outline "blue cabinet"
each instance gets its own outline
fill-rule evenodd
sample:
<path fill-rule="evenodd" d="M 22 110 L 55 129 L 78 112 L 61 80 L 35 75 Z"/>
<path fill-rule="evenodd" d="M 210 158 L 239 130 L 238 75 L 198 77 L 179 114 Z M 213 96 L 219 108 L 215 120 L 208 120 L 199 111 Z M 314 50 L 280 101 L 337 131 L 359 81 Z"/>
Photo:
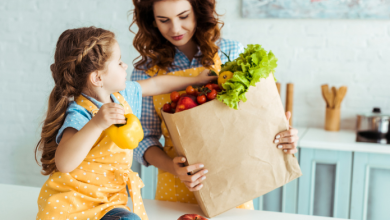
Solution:
<path fill-rule="evenodd" d="M 352 187 L 351 205 L 350 214 L 351 219 L 370 220 L 377 220 L 390 219 L 390 208 L 389 204 L 390 198 L 390 154 L 381 154 L 365 153 L 355 152 L 354 157 Z"/>
<path fill-rule="evenodd" d="M 297 204 L 298 180 L 296 179 L 287 184 L 268 193 L 262 196 L 255 199 L 254 202 L 254 206 L 256 210 L 261 210 L 278 212 L 291 213 L 297 213 Z"/>
<path fill-rule="evenodd" d="M 352 172 L 352 152 L 314 149 L 306 148 L 300 148 L 300 166 L 303 174 L 299 179 L 298 210 L 298 214 L 314 215 L 323 216 L 343 218 L 349 218 L 350 191 Z"/>
<path fill-rule="evenodd" d="M 311 133 L 307 132 L 303 135 L 305 140 L 304 147 L 299 147 L 299 154 L 294 155 L 299 158 L 299 162 L 303 175 L 299 178 L 254 200 L 254 209 L 261 210 L 322 216 L 362 220 L 377 220 L 390 219 L 390 209 L 389 205 L 390 197 L 390 155 L 386 146 L 380 146 L 373 144 L 372 147 L 381 147 L 381 151 L 389 154 L 353 152 L 355 145 L 355 135 L 353 131 L 333 132 L 326 132 L 321 129 L 310 129 Z M 139 173 L 146 186 L 142 189 L 142 196 L 147 199 L 154 199 L 157 181 L 157 169 L 152 166 L 147 168 L 134 161 L 132 169 Z M 310 145 L 333 148 L 331 150 L 323 150 Z M 343 147 L 344 151 L 338 149 Z"/>

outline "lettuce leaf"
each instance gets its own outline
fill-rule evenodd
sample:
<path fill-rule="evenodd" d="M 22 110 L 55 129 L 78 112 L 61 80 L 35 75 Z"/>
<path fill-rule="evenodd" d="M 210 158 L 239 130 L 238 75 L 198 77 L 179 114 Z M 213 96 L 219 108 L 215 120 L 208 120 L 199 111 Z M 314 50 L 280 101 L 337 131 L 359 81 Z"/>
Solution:
<path fill-rule="evenodd" d="M 239 55 L 239 57 L 232 61 L 223 64 L 220 72 L 226 71 L 230 71 L 234 73 L 233 77 L 226 82 L 223 86 L 224 90 L 217 94 L 217 99 L 234 109 L 238 109 L 238 103 L 241 101 L 245 102 L 247 100 L 245 95 L 249 88 L 249 86 L 254 86 L 263 78 L 267 78 L 271 72 L 273 75 L 277 66 L 277 59 L 271 51 L 267 53 L 267 51 L 262 48 L 261 45 L 256 44 L 254 45 L 250 44 L 245 48 L 244 52 Z M 274 77 L 274 78 L 276 82 L 276 78 Z"/>

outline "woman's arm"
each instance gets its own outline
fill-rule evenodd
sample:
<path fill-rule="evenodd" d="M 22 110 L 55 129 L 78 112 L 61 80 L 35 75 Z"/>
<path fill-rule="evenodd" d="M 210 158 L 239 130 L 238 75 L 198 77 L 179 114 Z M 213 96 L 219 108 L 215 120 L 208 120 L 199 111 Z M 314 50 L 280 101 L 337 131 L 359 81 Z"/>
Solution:
<path fill-rule="evenodd" d="M 155 110 L 153 102 L 153 98 L 154 97 L 151 96 L 142 98 L 142 108 L 140 120 L 142 127 L 144 131 L 144 139 L 140 142 L 138 147 L 134 149 L 133 154 L 134 152 L 134 160 L 138 161 L 141 165 L 149 166 L 149 162 L 145 160 L 145 153 L 149 148 L 156 147 L 162 149 L 161 143 L 159 141 L 162 135 L 161 126 L 161 121 Z M 131 81 L 143 81 L 152 78 L 142 70 L 139 70 L 134 68 L 131 77 Z M 160 168 L 157 164 L 156 167 Z"/>
<path fill-rule="evenodd" d="M 185 167 L 183 163 L 185 162 L 182 157 L 178 157 L 171 159 L 163 150 L 159 141 L 162 134 L 161 129 L 161 121 L 154 109 L 153 97 L 149 96 L 142 99 L 142 109 L 143 109 L 140 120 L 145 134 L 144 139 L 140 142 L 138 147 L 134 151 L 134 159 L 146 166 L 152 165 L 159 169 L 164 170 L 180 178 L 185 183 L 189 190 L 194 191 L 199 190 L 202 186 L 200 182 L 204 180 L 206 172 L 205 168 L 195 174 L 191 175 L 187 175 L 187 173 L 200 168 L 202 164 L 197 164 Z M 141 70 L 134 69 L 131 76 L 131 81 L 144 81 L 150 78 L 150 76 L 146 74 Z M 205 72 L 207 75 L 208 71 Z"/>
<path fill-rule="evenodd" d="M 175 175 L 176 175 L 175 169 L 174 168 L 173 159 L 170 158 L 160 147 L 156 146 L 151 146 L 145 151 L 144 155 L 144 159 L 151 165 Z"/>
<path fill-rule="evenodd" d="M 204 70 L 196 77 L 190 77 L 174 76 L 168 75 L 152 77 L 146 80 L 142 80 L 136 81 L 141 85 L 142 89 L 142 96 L 152 96 L 156 95 L 169 93 L 171 92 L 185 89 L 188 85 L 203 85 L 207 83 L 217 79 L 217 76 L 209 76 L 208 74 L 211 70 Z"/>
<path fill-rule="evenodd" d="M 290 126 L 289 129 L 290 130 L 283 131 L 279 133 L 275 136 L 274 143 L 278 144 L 277 145 L 277 148 L 283 150 L 285 153 L 290 154 L 294 154 L 298 151 L 297 146 L 298 141 L 299 139 L 298 134 L 298 130 Z M 288 122 L 291 117 L 291 112 L 286 112 L 286 116 Z"/>
<path fill-rule="evenodd" d="M 202 181 L 206 179 L 205 175 L 208 171 L 204 168 L 204 165 L 199 163 L 188 166 L 184 165 L 186 158 L 184 157 L 176 157 L 172 159 L 160 148 L 156 146 L 152 146 L 146 151 L 144 156 L 146 161 L 152 165 L 158 168 L 168 172 L 178 177 L 187 187 L 191 191 L 196 191 L 200 190 L 203 186 Z M 195 170 L 200 170 L 193 174 L 188 174 Z"/>

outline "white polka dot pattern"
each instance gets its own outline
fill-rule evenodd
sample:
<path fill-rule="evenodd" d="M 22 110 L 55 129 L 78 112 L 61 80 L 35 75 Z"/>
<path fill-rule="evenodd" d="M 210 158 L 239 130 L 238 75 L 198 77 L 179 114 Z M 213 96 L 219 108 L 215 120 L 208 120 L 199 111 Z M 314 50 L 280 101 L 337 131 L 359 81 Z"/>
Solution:
<path fill-rule="evenodd" d="M 69 173 L 56 172 L 52 174 L 42 187 L 38 200 L 38 205 L 39 211 L 37 215 L 37 219 L 99 219 L 103 217 L 107 212 L 114 208 L 124 208 L 130 210 L 126 205 L 128 200 L 126 185 L 135 194 L 140 194 L 140 190 L 144 185 L 138 174 L 130 170 L 133 157 L 133 151 L 128 149 L 122 149 L 118 147 L 111 141 L 107 135 L 103 132 L 82 163 L 73 171 Z M 139 204 L 137 208 L 133 207 L 133 211 L 144 220 L 148 220 L 148 218 L 143 207 L 142 197 L 136 196 L 132 196 L 133 204 Z M 76 99 L 77 104 L 85 108 L 89 111 L 97 107 L 91 101 L 82 96 Z M 125 113 L 131 113 L 132 109 L 120 93 L 115 93 L 115 97 L 125 106 Z"/>

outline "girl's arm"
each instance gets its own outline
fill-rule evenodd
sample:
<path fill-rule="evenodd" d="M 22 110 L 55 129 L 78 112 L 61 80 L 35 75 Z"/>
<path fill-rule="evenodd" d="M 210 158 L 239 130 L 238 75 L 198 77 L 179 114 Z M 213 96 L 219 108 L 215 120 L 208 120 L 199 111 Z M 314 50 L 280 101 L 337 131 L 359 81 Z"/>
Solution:
<path fill-rule="evenodd" d="M 77 168 L 86 157 L 96 141 L 104 130 L 113 124 L 124 124 L 126 123 L 124 115 L 124 111 L 123 107 L 118 104 L 114 103 L 109 103 L 102 106 L 98 112 L 83 128 L 78 131 L 73 128 L 65 128 L 63 135 L 55 153 L 55 163 L 57 168 L 60 172 L 67 173 L 72 171 Z"/>
<path fill-rule="evenodd" d="M 162 94 L 166 94 L 175 91 L 183 90 L 190 85 L 203 85 L 209 82 L 217 79 L 217 76 L 209 76 L 208 74 L 211 70 L 204 70 L 196 77 L 187 77 L 175 76 L 167 75 L 154 77 L 144 80 L 136 81 L 141 85 L 142 91 L 142 96 L 152 96 Z"/>

